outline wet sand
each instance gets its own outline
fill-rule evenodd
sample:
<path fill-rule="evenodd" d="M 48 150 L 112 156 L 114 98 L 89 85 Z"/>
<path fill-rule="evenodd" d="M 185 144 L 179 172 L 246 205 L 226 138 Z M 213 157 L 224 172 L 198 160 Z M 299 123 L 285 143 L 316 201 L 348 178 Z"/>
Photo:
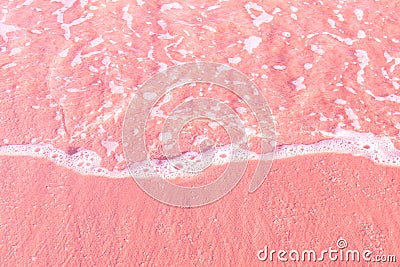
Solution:
<path fill-rule="evenodd" d="M 2 175 L 0 190 L 1 202 L 0 254 L 8 265 L 67 265 L 172 266 L 254 266 L 279 265 L 275 258 L 273 262 L 259 262 L 256 252 L 266 245 L 272 249 L 300 250 L 307 249 L 321 250 L 336 247 L 336 240 L 343 237 L 348 243 L 348 249 L 370 250 L 377 254 L 400 254 L 400 208 L 400 183 L 397 178 L 400 169 L 379 166 L 364 158 L 346 155 L 326 154 L 275 161 L 265 183 L 256 193 L 248 194 L 249 175 L 245 176 L 233 191 L 216 203 L 198 208 L 176 208 L 159 203 L 141 191 L 132 178 L 116 180 L 100 177 L 83 176 L 44 160 L 25 157 L 0 157 Z M 343 266 L 344 262 L 332 262 L 325 258 L 321 266 Z M 294 266 L 290 262 L 284 266 Z M 249 171 L 255 167 L 250 164 Z"/>

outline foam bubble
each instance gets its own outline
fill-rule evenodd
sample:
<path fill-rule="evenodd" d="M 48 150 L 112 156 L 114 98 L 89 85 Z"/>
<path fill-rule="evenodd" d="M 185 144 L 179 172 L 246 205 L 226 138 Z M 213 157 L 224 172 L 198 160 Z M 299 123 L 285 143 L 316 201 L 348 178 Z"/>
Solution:
<path fill-rule="evenodd" d="M 36 158 L 42 158 L 47 159 L 59 165 L 84 175 L 90 175 L 103 176 L 111 178 L 122 178 L 130 176 L 126 170 L 120 171 L 110 171 L 101 167 L 101 157 L 93 151 L 83 149 L 72 155 L 70 155 L 59 149 L 54 148 L 52 145 L 46 144 L 35 144 L 33 145 L 9 145 L 0 147 L 0 156 L 26 156 Z"/>
<path fill-rule="evenodd" d="M 283 159 L 297 156 L 327 153 L 350 154 L 356 156 L 361 156 L 369 159 L 378 164 L 386 166 L 400 167 L 400 150 L 396 149 L 394 145 L 388 137 L 378 137 L 370 133 L 361 133 L 338 128 L 335 132 L 333 138 L 325 140 L 312 144 L 296 144 L 279 146 L 274 153 L 260 154 L 232 145 L 227 145 L 213 148 L 213 152 L 212 165 L 223 165 L 232 162 L 242 162 L 248 160 L 262 160 Z M 194 163 L 198 162 L 199 166 L 204 165 L 201 161 L 203 154 L 195 152 L 186 152 L 170 161 L 166 160 L 155 160 L 131 163 L 130 172 L 128 169 L 111 171 L 101 167 L 101 158 L 96 152 L 89 150 L 81 149 L 74 154 L 70 155 L 59 149 L 55 148 L 49 144 L 32 144 L 30 145 L 6 145 L 0 147 L 0 156 L 25 156 L 48 159 L 56 164 L 84 175 L 88 175 L 101 176 L 111 178 L 128 178 L 132 175 L 138 178 L 142 178 L 161 177 L 165 179 L 173 179 L 179 177 L 187 177 L 196 175 L 187 171 L 188 166 L 196 167 Z"/>
<path fill-rule="evenodd" d="M 340 129 L 337 129 L 335 133 L 335 138 L 321 141 L 315 144 L 305 145 L 288 145 L 279 147 L 276 152 L 275 157 L 279 159 L 297 156 L 324 153 L 328 153 L 351 154 L 355 156 L 361 156 L 369 159 L 378 164 L 389 166 L 400 167 L 400 151 L 396 149 L 391 141 L 388 137 L 379 137 L 375 136 L 371 133 L 362 133 Z"/>

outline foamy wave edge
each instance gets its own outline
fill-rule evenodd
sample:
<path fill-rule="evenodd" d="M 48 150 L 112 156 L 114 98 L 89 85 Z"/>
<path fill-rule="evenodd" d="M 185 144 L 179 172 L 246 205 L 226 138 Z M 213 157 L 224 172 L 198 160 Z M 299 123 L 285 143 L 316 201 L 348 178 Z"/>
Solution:
<path fill-rule="evenodd" d="M 213 165 L 222 165 L 231 162 L 236 162 L 250 160 L 261 160 L 284 159 L 299 156 L 326 153 L 349 154 L 367 158 L 380 165 L 395 167 L 400 167 L 400 150 L 396 149 L 394 145 L 388 137 L 377 137 L 370 133 L 360 133 L 340 129 L 336 131 L 333 138 L 321 141 L 314 144 L 295 144 L 278 146 L 274 153 L 262 154 L 257 154 L 237 148 L 233 148 L 229 145 L 216 148 Z M 50 144 L 45 144 L 16 145 L 8 145 L 0 147 L 0 156 L 27 156 L 47 159 L 54 163 L 83 175 L 99 176 L 116 179 L 121 178 L 128 178 L 132 176 L 136 178 L 145 178 L 161 176 L 166 179 L 172 179 L 177 177 L 194 175 L 188 174 L 176 169 L 166 160 L 154 160 L 150 162 L 136 162 L 130 166 L 130 173 L 128 169 L 111 171 L 105 168 L 101 167 L 101 157 L 95 152 L 90 150 L 82 149 L 74 154 L 70 155 L 59 149 L 55 148 Z M 187 152 L 179 158 L 174 160 L 183 161 L 181 160 L 190 158 L 194 161 L 202 156 L 194 152 Z"/>

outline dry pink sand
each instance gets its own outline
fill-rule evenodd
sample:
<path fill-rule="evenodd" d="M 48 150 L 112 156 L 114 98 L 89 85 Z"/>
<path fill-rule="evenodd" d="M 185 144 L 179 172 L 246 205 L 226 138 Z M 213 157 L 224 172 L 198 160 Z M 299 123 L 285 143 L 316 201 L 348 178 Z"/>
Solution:
<path fill-rule="evenodd" d="M 34 265 L 38 266 L 63 265 L 108 266 L 112 265 L 151 266 L 262 266 L 272 262 L 258 262 L 256 252 L 265 245 L 277 249 L 309 249 L 320 250 L 335 246 L 336 240 L 341 237 L 347 239 L 349 249 L 368 249 L 379 255 L 398 254 L 400 245 L 399 180 L 395 178 L 398 174 L 398 169 L 377 166 L 362 158 L 342 155 L 320 155 L 275 161 L 267 180 L 259 190 L 252 194 L 247 193 L 249 179 L 247 175 L 232 192 L 216 203 L 199 208 L 186 209 L 167 206 L 152 199 L 139 189 L 133 179 L 111 180 L 105 178 L 81 176 L 49 163 L 45 160 L 37 160 L 25 157 L 15 158 L 0 158 L 3 173 L 0 188 L 1 202 L 1 224 L 0 233 L 2 262 L 8 265 Z M 320 266 L 343 266 L 343 262 L 332 262 L 325 260 Z M 303 266 L 312 266 L 307 261 Z M 294 266 L 290 262 L 282 265 Z M 366 266 L 364 261 L 359 266 Z"/>
<path fill-rule="evenodd" d="M 0 28 L 0 150 L 8 145 L 49 144 L 72 155 L 82 148 L 96 152 L 102 159 L 101 166 L 110 170 L 124 169 L 121 140 L 123 116 L 130 100 L 137 88 L 158 71 L 180 63 L 200 60 L 229 64 L 253 79 L 267 99 L 276 122 L 278 144 L 312 144 L 330 137 L 337 128 L 389 138 L 396 147 L 400 148 L 399 68 L 400 48 L 398 5 L 396 1 L 307 1 L 289 3 L 285 1 L 181 1 L 176 2 L 143 0 L 132 1 L 72 1 L 15 0 L 1 3 Z M 0 265 L 9 266 L 93 265 L 100 266 L 259 266 L 280 264 L 257 261 L 257 251 L 266 246 L 275 249 L 309 249 L 320 250 L 335 246 L 340 237 L 347 240 L 349 249 L 370 250 L 376 255 L 400 255 L 399 168 L 378 165 L 365 158 L 331 153 L 275 160 L 265 183 L 253 195 L 247 192 L 250 177 L 246 176 L 232 192 L 217 202 L 200 208 L 186 209 L 171 207 L 157 202 L 141 191 L 132 179 L 115 180 L 103 177 L 85 176 L 44 159 L 0 155 Z M 182 134 L 183 150 L 194 150 L 193 139 L 208 127 L 200 123 Z M 200 97 L 200 90 L 178 90 L 171 101 L 161 107 L 165 110 L 190 97 Z M 224 166 L 211 168 L 192 184 L 213 180 Z M 229 100 L 232 108 L 242 105 L 228 95 L 214 89 L 203 94 Z M 208 135 L 220 145 L 228 142 L 221 129 Z M 150 124 L 149 145 L 158 143 L 158 128 Z M 346 263 L 325 261 L 320 266 L 342 266 Z M 283 266 L 314 266 L 315 263 L 288 263 Z M 114 151 L 105 148 L 104 141 L 119 145 Z M 160 156 L 156 148 L 152 157 Z"/>

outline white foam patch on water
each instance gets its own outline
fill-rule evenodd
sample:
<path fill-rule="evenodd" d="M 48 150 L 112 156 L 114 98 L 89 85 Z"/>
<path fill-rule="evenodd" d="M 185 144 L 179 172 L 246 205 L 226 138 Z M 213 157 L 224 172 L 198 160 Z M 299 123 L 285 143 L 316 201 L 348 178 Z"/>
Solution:
<path fill-rule="evenodd" d="M 352 121 L 351 125 L 356 129 L 360 129 L 361 127 L 361 126 L 358 119 L 359 119 L 358 117 L 351 108 L 345 108 L 346 115 L 348 116 L 349 120 L 353 120 Z"/>
<path fill-rule="evenodd" d="M 354 11 L 354 15 L 355 14 L 358 21 L 361 21 L 363 18 L 364 14 L 363 10 L 359 9 L 355 9 Z"/>
<path fill-rule="evenodd" d="M 334 20 L 332 19 L 328 19 L 328 23 L 331 27 L 332 28 L 336 28 L 336 25 Z"/>
<path fill-rule="evenodd" d="M 20 53 L 21 51 L 22 53 L 22 49 L 18 47 L 14 47 L 16 48 L 12 48 L 9 54 L 9 56 L 13 56 Z"/>
<path fill-rule="evenodd" d="M 86 16 L 78 18 L 74 20 L 70 23 L 61 23 L 61 28 L 65 31 L 64 36 L 66 40 L 70 40 L 71 38 L 71 32 L 70 28 L 73 26 L 75 26 L 83 23 L 88 20 L 92 19 L 94 17 L 94 13 L 87 13 Z"/>
<path fill-rule="evenodd" d="M 16 66 L 17 64 L 15 62 L 11 62 L 11 63 L 3 65 L 2 68 L 3 69 L 8 69 Z"/>
<path fill-rule="evenodd" d="M 346 44 L 347 45 L 351 46 L 351 44 L 352 46 L 355 40 L 353 40 L 350 38 L 344 38 L 339 36 L 335 34 L 333 34 L 329 32 L 323 32 L 320 34 L 327 35 L 328 35 L 341 42 Z"/>
<path fill-rule="evenodd" d="M 367 52 L 363 50 L 356 50 L 355 53 L 356 56 L 360 66 L 360 70 L 357 73 L 357 82 L 361 85 L 365 84 L 364 83 L 364 79 L 363 74 L 364 76 L 364 70 L 367 65 L 368 67 L 369 59 Z"/>
<path fill-rule="evenodd" d="M 258 4 L 253 2 L 249 2 L 244 6 L 247 12 L 253 20 L 253 25 L 257 27 L 259 27 L 264 23 L 269 23 L 273 20 L 273 16 L 267 13 L 262 6 L 258 5 Z M 258 13 L 259 15 L 257 16 L 256 14 Z"/>
<path fill-rule="evenodd" d="M 127 27 L 134 33 L 136 37 L 141 38 L 140 34 L 135 31 L 133 25 L 132 25 L 134 18 L 132 14 L 130 13 L 129 12 L 130 5 L 129 4 L 122 8 L 123 13 L 122 18 L 126 23 Z"/>
<path fill-rule="evenodd" d="M 380 101 L 388 101 L 398 103 L 400 103 L 400 96 L 392 94 L 388 95 L 384 97 L 374 95 L 370 90 L 369 90 L 364 91 L 375 99 L 375 100 Z"/>
<path fill-rule="evenodd" d="M 4 18 L 1 22 L 0 20 L 0 36 L 2 37 L 3 41 L 7 43 L 8 42 L 8 38 L 7 34 L 13 32 L 14 32 L 20 29 L 19 27 L 12 25 L 3 24 L 5 19 Z M 3 17 L 5 18 L 5 16 Z"/>
<path fill-rule="evenodd" d="M 108 157 L 109 156 L 113 153 L 114 153 L 116 149 L 119 145 L 119 143 L 114 141 L 110 141 L 105 140 L 101 141 L 101 145 L 106 149 L 106 153 Z"/>
<path fill-rule="evenodd" d="M 116 84 L 112 79 L 109 83 L 109 87 L 110 87 L 112 95 L 113 94 L 123 94 L 124 92 L 124 87 Z"/>
<path fill-rule="evenodd" d="M 396 149 L 391 141 L 388 137 L 379 137 L 375 136 L 371 133 L 361 133 L 341 129 L 337 129 L 334 134 L 334 138 L 307 145 L 300 144 L 284 145 L 278 147 L 274 153 L 261 154 L 261 155 L 231 145 L 221 146 L 215 148 L 212 160 L 212 165 L 223 165 L 232 162 L 244 162 L 247 160 L 259 160 L 284 159 L 298 156 L 328 153 L 348 154 L 365 157 L 380 165 L 396 167 L 400 167 L 400 150 Z M 126 178 L 131 177 L 128 170 L 115 170 L 111 171 L 105 168 L 101 167 L 101 157 L 93 151 L 82 149 L 74 154 L 70 155 L 48 144 L 36 144 L 34 145 L 6 145 L 0 147 L 0 156 L 24 156 L 47 159 L 56 164 L 84 175 L 101 176 L 111 178 Z M 196 173 L 185 171 L 192 168 L 196 169 L 200 166 L 204 165 L 201 158 L 207 156 L 207 150 L 203 155 L 195 152 L 187 152 L 180 156 L 171 160 L 172 164 L 167 160 L 156 160 L 132 163 L 130 167 L 131 174 L 136 178 L 145 178 L 161 176 L 165 179 L 173 179 L 178 177 L 191 176 Z"/>
<path fill-rule="evenodd" d="M 347 104 L 347 101 L 346 101 L 342 99 L 336 99 L 334 102 L 334 103 L 339 105 L 343 105 Z"/>
<path fill-rule="evenodd" d="M 181 9 L 183 8 L 179 3 L 175 2 L 173 3 L 165 4 L 161 6 L 160 11 L 163 12 L 173 9 Z"/>
<path fill-rule="evenodd" d="M 357 38 L 362 39 L 366 38 L 366 34 L 365 31 L 361 30 L 359 30 L 357 34 Z"/>
<path fill-rule="evenodd" d="M 312 44 L 310 47 L 311 51 L 312 51 L 320 55 L 323 55 L 325 52 L 321 47 L 320 45 L 316 45 Z"/>
<path fill-rule="evenodd" d="M 250 36 L 250 37 L 244 40 L 244 47 L 243 49 L 247 51 L 250 54 L 252 54 L 254 49 L 258 47 L 261 44 L 262 40 L 263 39 L 257 36 Z"/>
<path fill-rule="evenodd" d="M 240 58 L 242 57 L 236 56 L 238 57 L 228 58 L 228 62 L 231 64 L 236 64 L 240 63 L 242 59 Z"/>
<path fill-rule="evenodd" d="M 314 66 L 310 63 L 306 63 L 305 62 L 304 67 L 306 70 L 309 70 Z"/>
<path fill-rule="evenodd" d="M 64 58 L 67 57 L 69 50 L 69 48 L 67 48 L 58 53 L 59 56 Z"/>
<path fill-rule="evenodd" d="M 105 41 L 102 36 L 101 34 L 100 36 L 96 38 L 89 42 L 89 46 L 92 47 L 93 47 L 97 46 Z"/>
<path fill-rule="evenodd" d="M 296 91 L 298 91 L 306 89 L 306 86 L 304 84 L 304 80 L 305 80 L 303 76 L 302 76 L 297 79 L 293 81 L 292 82 L 293 86 L 294 84 L 296 88 Z"/>

